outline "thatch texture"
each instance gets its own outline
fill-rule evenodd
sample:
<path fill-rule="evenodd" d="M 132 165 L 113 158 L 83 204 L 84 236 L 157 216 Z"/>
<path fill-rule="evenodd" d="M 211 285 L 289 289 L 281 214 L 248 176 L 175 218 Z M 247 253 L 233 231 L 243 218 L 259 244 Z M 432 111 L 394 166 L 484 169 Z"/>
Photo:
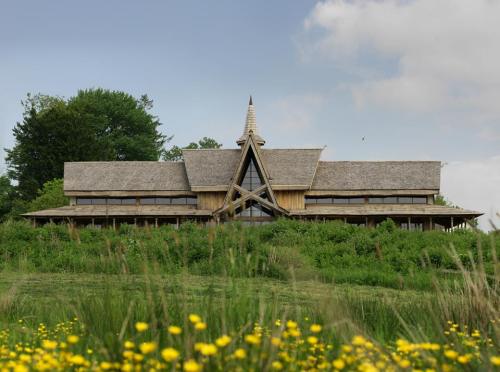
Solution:
<path fill-rule="evenodd" d="M 306 189 L 310 187 L 322 149 L 262 149 L 260 152 L 263 163 L 267 170 L 270 177 L 270 181 L 271 185 L 294 186 L 298 189 Z M 183 154 L 186 166 L 187 173 L 191 187 L 224 186 L 228 186 L 230 183 L 241 156 L 241 150 L 235 149 L 208 149 L 204 150 L 184 150 Z"/>
<path fill-rule="evenodd" d="M 182 162 L 133 161 L 113 161 L 111 162 L 71 162 L 65 163 L 64 170 L 64 191 L 70 191 L 185 191 L 190 190 L 184 165 Z"/>
<path fill-rule="evenodd" d="M 439 190 L 440 186 L 440 162 L 436 161 L 334 161 L 330 162 L 320 161 L 312 187 L 312 190 L 368 190 L 372 189 L 381 190 L 387 189 L 410 190 L 418 189 L 435 190 Z"/>

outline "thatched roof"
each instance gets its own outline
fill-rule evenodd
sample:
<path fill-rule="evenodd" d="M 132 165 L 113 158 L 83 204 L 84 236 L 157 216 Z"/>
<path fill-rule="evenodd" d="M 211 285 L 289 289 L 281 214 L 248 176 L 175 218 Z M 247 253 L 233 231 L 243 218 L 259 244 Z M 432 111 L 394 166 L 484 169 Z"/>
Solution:
<path fill-rule="evenodd" d="M 322 149 L 260 149 L 261 157 L 270 177 L 271 185 L 290 186 L 296 186 L 297 189 L 306 189 L 310 187 Z M 208 149 L 204 150 L 184 150 L 183 154 L 190 186 L 194 188 L 198 187 L 219 186 L 228 186 L 233 176 L 241 155 L 241 150 L 235 149 Z"/>
<path fill-rule="evenodd" d="M 302 216 L 314 215 L 329 216 L 461 216 L 470 218 L 474 218 L 483 214 L 480 212 L 445 206 L 424 204 L 396 204 L 378 205 L 362 204 L 356 205 L 353 204 L 349 205 L 335 205 L 307 207 L 305 210 L 291 210 L 289 215 Z"/>
<path fill-rule="evenodd" d="M 312 190 L 368 190 L 372 189 L 381 190 L 389 189 L 402 190 L 413 190 L 418 189 L 435 190 L 439 190 L 440 186 L 440 162 L 436 161 L 327 161 L 320 161 L 312 187 Z"/>
<path fill-rule="evenodd" d="M 64 191 L 140 191 L 186 191 L 190 190 L 184 165 L 182 162 L 133 161 L 121 161 L 101 162 L 69 162 L 64 164 Z"/>
<path fill-rule="evenodd" d="M 160 205 L 144 205 L 136 206 L 132 205 L 128 206 L 122 205 L 76 205 L 74 206 L 69 206 L 32 212 L 24 214 L 22 216 L 31 217 L 110 217 L 131 216 L 150 217 L 160 216 L 164 217 L 171 216 L 211 216 L 213 211 L 190 208 Z"/>

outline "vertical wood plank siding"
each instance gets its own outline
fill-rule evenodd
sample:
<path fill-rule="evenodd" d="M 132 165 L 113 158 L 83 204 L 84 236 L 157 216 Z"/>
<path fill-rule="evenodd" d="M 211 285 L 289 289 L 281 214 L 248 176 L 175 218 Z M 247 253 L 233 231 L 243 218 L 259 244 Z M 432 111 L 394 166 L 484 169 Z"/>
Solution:
<path fill-rule="evenodd" d="M 275 195 L 279 206 L 288 210 L 293 209 L 305 209 L 304 195 L 304 191 L 275 191 Z"/>
<path fill-rule="evenodd" d="M 198 209 L 204 209 L 215 210 L 219 208 L 223 205 L 226 193 L 224 192 L 201 192 L 197 194 L 198 200 Z"/>

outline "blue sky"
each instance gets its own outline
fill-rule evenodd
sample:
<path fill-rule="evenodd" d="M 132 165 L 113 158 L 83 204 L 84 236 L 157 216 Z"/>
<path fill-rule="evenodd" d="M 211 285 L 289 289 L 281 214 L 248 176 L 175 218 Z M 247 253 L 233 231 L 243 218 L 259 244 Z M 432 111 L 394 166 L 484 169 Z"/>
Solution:
<path fill-rule="evenodd" d="M 125 91 L 137 96 L 146 92 L 155 102 L 154 112 L 161 118 L 164 133 L 175 136 L 171 144 L 183 145 L 204 136 L 212 136 L 232 148 L 243 127 L 248 95 L 253 94 L 259 128 L 269 147 L 327 147 L 323 158 L 331 160 L 441 160 L 446 162 L 443 172 L 443 190 L 455 203 L 487 212 L 491 218 L 500 207 L 500 111 L 500 79 L 497 67 L 500 63 L 499 27 L 500 8 L 488 0 L 478 0 L 474 6 L 463 0 L 444 0 L 437 5 L 430 0 L 398 1 L 219 1 L 215 2 L 185 1 L 24 1 L 2 3 L 0 13 L 0 146 L 10 148 L 13 144 L 11 129 L 21 117 L 20 100 L 29 92 L 69 97 L 81 88 L 100 87 Z"/>

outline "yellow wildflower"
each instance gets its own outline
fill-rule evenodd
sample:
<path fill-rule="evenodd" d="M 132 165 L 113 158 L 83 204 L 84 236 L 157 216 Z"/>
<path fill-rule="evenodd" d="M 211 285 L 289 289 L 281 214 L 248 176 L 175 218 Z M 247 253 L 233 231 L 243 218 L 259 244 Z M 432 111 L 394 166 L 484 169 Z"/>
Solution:
<path fill-rule="evenodd" d="M 202 355 L 207 356 L 211 356 L 216 354 L 217 353 L 217 349 L 216 345 L 212 344 L 204 344 L 201 348 L 200 352 L 201 352 Z"/>
<path fill-rule="evenodd" d="M 444 353 L 444 355 L 448 358 L 453 360 L 457 358 L 458 357 L 458 353 L 456 351 L 452 350 L 446 350 Z"/>
<path fill-rule="evenodd" d="M 245 359 L 247 354 L 246 353 L 245 349 L 241 348 L 240 348 L 236 350 L 235 350 L 234 354 L 233 354 L 235 358 L 240 359 Z"/>
<path fill-rule="evenodd" d="M 272 337 L 271 340 L 271 344 L 275 346 L 280 346 L 281 344 L 281 339 L 276 337 Z"/>
<path fill-rule="evenodd" d="M 142 332 L 146 331 L 149 327 L 149 325 L 147 323 L 143 322 L 137 322 L 135 325 L 135 327 L 138 332 Z"/>
<path fill-rule="evenodd" d="M 127 349 L 133 349 L 135 346 L 135 344 L 131 341 L 125 341 L 124 346 Z"/>
<path fill-rule="evenodd" d="M 198 330 L 205 330 L 207 328 L 207 324 L 203 322 L 199 322 L 195 324 L 195 329 Z"/>
<path fill-rule="evenodd" d="M 318 341 L 317 337 L 313 336 L 309 336 L 307 339 L 307 342 L 312 345 L 314 345 L 318 343 Z"/>
<path fill-rule="evenodd" d="M 202 367 L 196 361 L 192 359 L 190 359 L 184 363 L 184 371 L 187 372 L 196 372 L 201 371 Z"/>
<path fill-rule="evenodd" d="M 200 316 L 196 314 L 190 314 L 188 317 L 190 322 L 194 324 L 201 322 L 202 320 Z"/>
<path fill-rule="evenodd" d="M 255 345 L 261 344 L 260 343 L 260 337 L 257 337 L 259 336 L 252 334 L 250 334 L 245 336 L 245 341 L 250 344 Z"/>
<path fill-rule="evenodd" d="M 152 342 L 145 342 L 140 344 L 139 348 L 142 354 L 148 354 L 155 351 L 156 349 L 156 343 Z"/>
<path fill-rule="evenodd" d="M 161 355 L 163 359 L 167 362 L 171 362 L 175 360 L 179 357 L 180 354 L 179 353 L 176 349 L 172 348 L 166 348 L 161 351 Z"/>
<path fill-rule="evenodd" d="M 278 361 L 274 361 L 271 366 L 275 370 L 279 370 L 283 369 L 283 365 L 282 363 Z"/>
<path fill-rule="evenodd" d="M 76 365 L 83 365 L 85 362 L 85 358 L 81 355 L 75 355 L 71 357 L 69 361 L 73 364 Z"/>
<path fill-rule="evenodd" d="M 332 363 L 333 367 L 338 370 L 342 370 L 345 366 L 345 362 L 342 359 L 338 358 L 339 359 L 335 359 Z"/>
<path fill-rule="evenodd" d="M 56 349 L 56 348 L 58 344 L 56 341 L 47 340 L 43 340 L 42 342 L 42 346 L 43 348 L 48 350 L 52 350 Z"/>
<path fill-rule="evenodd" d="M 500 356 L 494 356 L 490 357 L 490 362 L 495 366 L 500 366 Z"/>
<path fill-rule="evenodd" d="M 317 324 L 312 324 L 310 327 L 310 331 L 314 333 L 318 333 L 321 332 L 322 328 L 321 325 Z"/>
<path fill-rule="evenodd" d="M 100 365 L 99 365 L 102 370 L 108 370 L 112 368 L 112 364 L 108 362 L 101 362 Z"/>
<path fill-rule="evenodd" d="M 470 357 L 466 355 L 460 355 L 457 359 L 457 361 L 461 364 L 466 364 L 470 361 Z"/>
<path fill-rule="evenodd" d="M 216 340 L 215 342 L 217 346 L 222 348 L 223 347 L 227 346 L 231 341 L 231 337 L 230 337 L 226 335 L 223 335 L 217 339 Z"/>
<path fill-rule="evenodd" d="M 298 328 L 297 327 L 297 323 L 291 320 L 289 320 L 288 322 L 287 320 L 286 326 L 287 324 L 287 328 L 292 329 Z"/>
<path fill-rule="evenodd" d="M 180 327 L 176 326 L 169 326 L 168 328 L 168 332 L 173 335 L 178 335 L 182 333 L 182 329 Z"/>
<path fill-rule="evenodd" d="M 80 338 L 76 335 L 71 335 L 67 337 L 67 342 L 71 344 L 75 344 L 78 343 L 79 339 Z"/>

